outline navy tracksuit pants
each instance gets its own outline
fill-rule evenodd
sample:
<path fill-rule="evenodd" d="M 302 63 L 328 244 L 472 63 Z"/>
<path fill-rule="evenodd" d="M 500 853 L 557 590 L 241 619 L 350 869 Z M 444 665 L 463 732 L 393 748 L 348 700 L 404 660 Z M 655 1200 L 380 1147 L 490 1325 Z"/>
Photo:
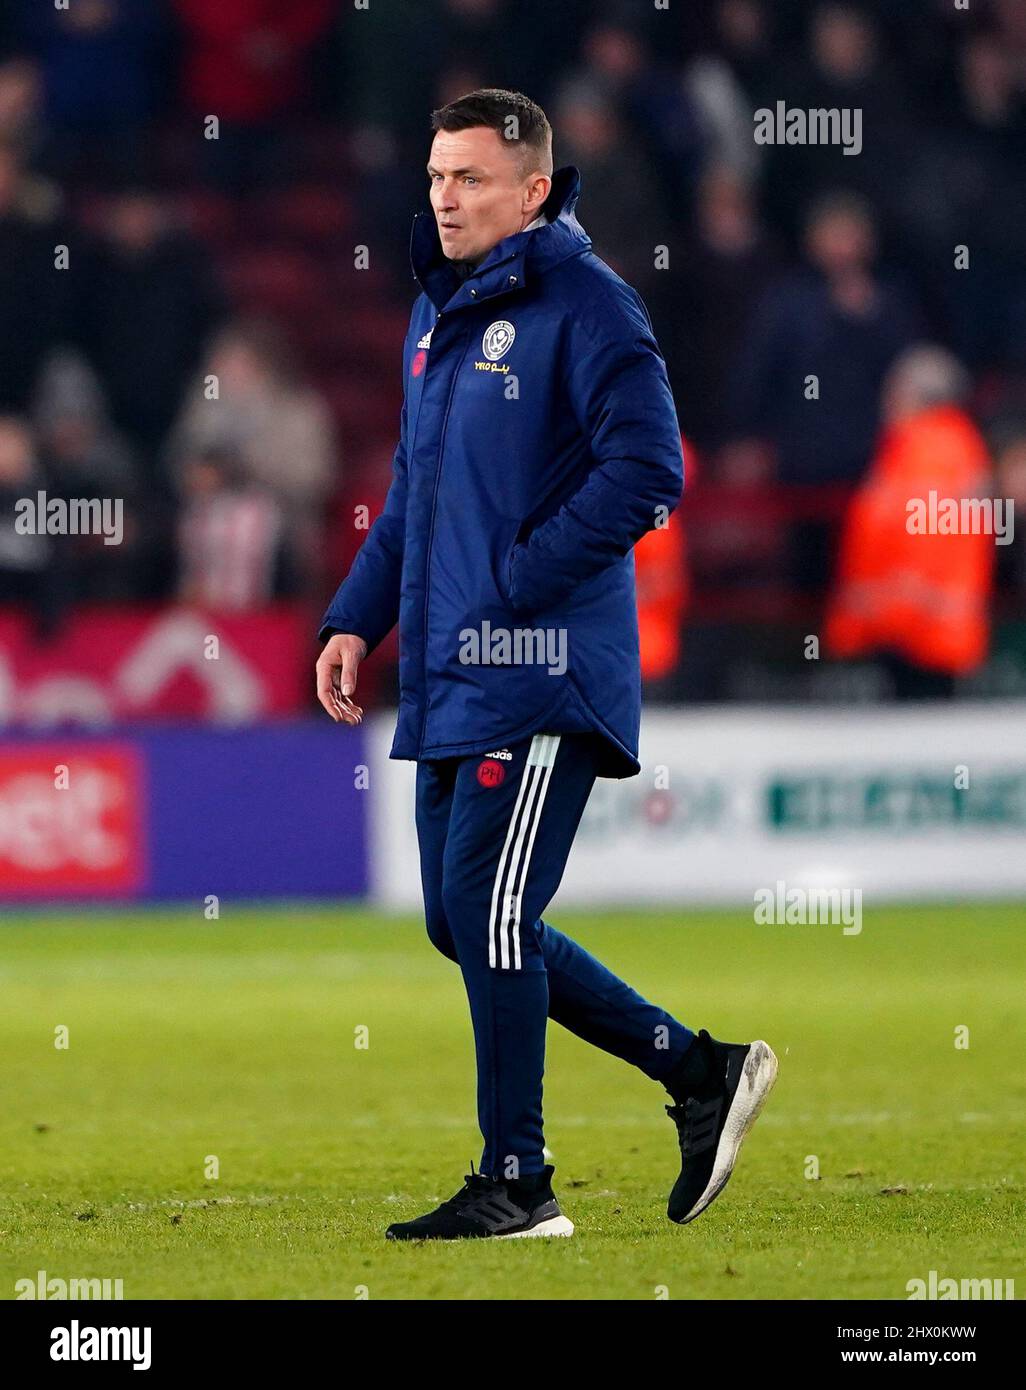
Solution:
<path fill-rule="evenodd" d="M 530 1175 L 543 1169 L 542 1086 L 546 1025 L 549 1016 L 584 1039 L 632 1063 L 653 1079 L 662 1080 L 689 1047 L 694 1035 L 663 1010 L 647 1002 L 577 944 L 541 919 L 557 888 L 595 777 L 596 736 L 585 734 L 539 734 L 486 755 L 420 761 L 417 768 L 416 817 L 428 935 L 437 948 L 461 967 L 471 1010 L 478 1070 L 478 1117 L 484 1140 L 481 1172 L 507 1178 Z"/>

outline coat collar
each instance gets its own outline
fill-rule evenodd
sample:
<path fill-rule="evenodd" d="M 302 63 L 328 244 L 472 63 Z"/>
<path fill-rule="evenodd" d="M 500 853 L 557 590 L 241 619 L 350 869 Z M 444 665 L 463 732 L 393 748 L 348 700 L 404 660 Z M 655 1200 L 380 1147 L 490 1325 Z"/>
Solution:
<path fill-rule="evenodd" d="M 549 221 L 544 226 L 510 235 L 497 244 L 474 273 L 462 281 L 443 255 L 433 212 L 420 212 L 414 216 L 410 245 L 410 259 L 415 279 L 437 308 L 456 309 L 524 288 L 530 276 L 540 274 L 569 257 L 589 250 L 592 242 L 578 222 L 574 210 L 580 194 L 581 176 L 575 166 L 566 166 L 554 172 L 550 194 L 542 209 Z"/>

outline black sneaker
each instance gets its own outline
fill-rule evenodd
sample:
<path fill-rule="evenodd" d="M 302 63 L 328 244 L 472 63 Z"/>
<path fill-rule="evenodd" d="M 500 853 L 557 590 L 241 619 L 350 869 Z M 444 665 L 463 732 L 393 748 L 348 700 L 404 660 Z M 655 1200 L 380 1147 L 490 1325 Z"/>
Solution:
<path fill-rule="evenodd" d="M 699 1216 L 720 1193 L 731 1176 L 741 1142 L 756 1119 L 777 1076 L 778 1060 L 769 1045 L 760 1039 L 747 1045 L 716 1042 L 703 1028 L 694 1045 L 703 1048 L 706 1065 L 706 1078 L 690 1087 L 686 1096 L 677 1095 L 678 1104 L 664 1107 L 677 1126 L 682 1160 L 681 1172 L 670 1195 L 667 1213 L 671 1221 L 684 1225 Z"/>
<path fill-rule="evenodd" d="M 392 1224 L 386 1231 L 386 1238 L 396 1240 L 571 1236 L 574 1231 L 574 1224 L 561 1212 L 550 1185 L 554 1167 L 547 1165 L 540 1174 L 514 1181 L 495 1178 L 472 1172 L 466 1177 L 463 1189 L 435 1210 L 411 1221 Z"/>

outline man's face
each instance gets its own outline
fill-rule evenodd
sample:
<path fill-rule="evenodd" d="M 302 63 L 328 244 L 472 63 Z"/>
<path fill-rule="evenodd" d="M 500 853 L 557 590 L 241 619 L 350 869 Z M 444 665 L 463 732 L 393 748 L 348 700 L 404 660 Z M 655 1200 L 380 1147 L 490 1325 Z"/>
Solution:
<path fill-rule="evenodd" d="M 551 179 L 535 170 L 522 177 L 519 161 L 520 147 L 504 140 L 498 132 L 484 126 L 456 132 L 437 131 L 432 144 L 428 172 L 431 184 L 430 195 L 444 255 L 451 260 L 479 262 L 499 241 L 527 227 L 538 215 L 551 186 Z"/>
<path fill-rule="evenodd" d="M 860 215 L 839 209 L 821 214 L 809 225 L 806 240 L 807 251 L 811 260 L 828 276 L 838 275 L 867 267 L 872 262 L 875 251 L 874 231 L 871 225 Z"/>

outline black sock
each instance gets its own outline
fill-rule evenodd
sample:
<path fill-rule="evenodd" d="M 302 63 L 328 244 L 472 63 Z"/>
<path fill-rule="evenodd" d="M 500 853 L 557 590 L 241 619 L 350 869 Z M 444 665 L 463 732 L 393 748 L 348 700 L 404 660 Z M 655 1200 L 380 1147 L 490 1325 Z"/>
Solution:
<path fill-rule="evenodd" d="M 677 1062 L 662 1083 L 677 1105 L 682 1104 L 685 1099 L 701 1087 L 709 1077 L 709 1066 L 707 1052 L 700 1037 L 696 1035 L 685 1054 Z"/>
<path fill-rule="evenodd" d="M 546 1166 L 540 1173 L 523 1175 L 516 1179 L 509 1181 L 508 1186 L 514 1194 L 518 1192 L 526 1196 L 533 1195 L 548 1188 L 551 1181 L 551 1177 L 554 1170 L 551 1166 Z"/>

